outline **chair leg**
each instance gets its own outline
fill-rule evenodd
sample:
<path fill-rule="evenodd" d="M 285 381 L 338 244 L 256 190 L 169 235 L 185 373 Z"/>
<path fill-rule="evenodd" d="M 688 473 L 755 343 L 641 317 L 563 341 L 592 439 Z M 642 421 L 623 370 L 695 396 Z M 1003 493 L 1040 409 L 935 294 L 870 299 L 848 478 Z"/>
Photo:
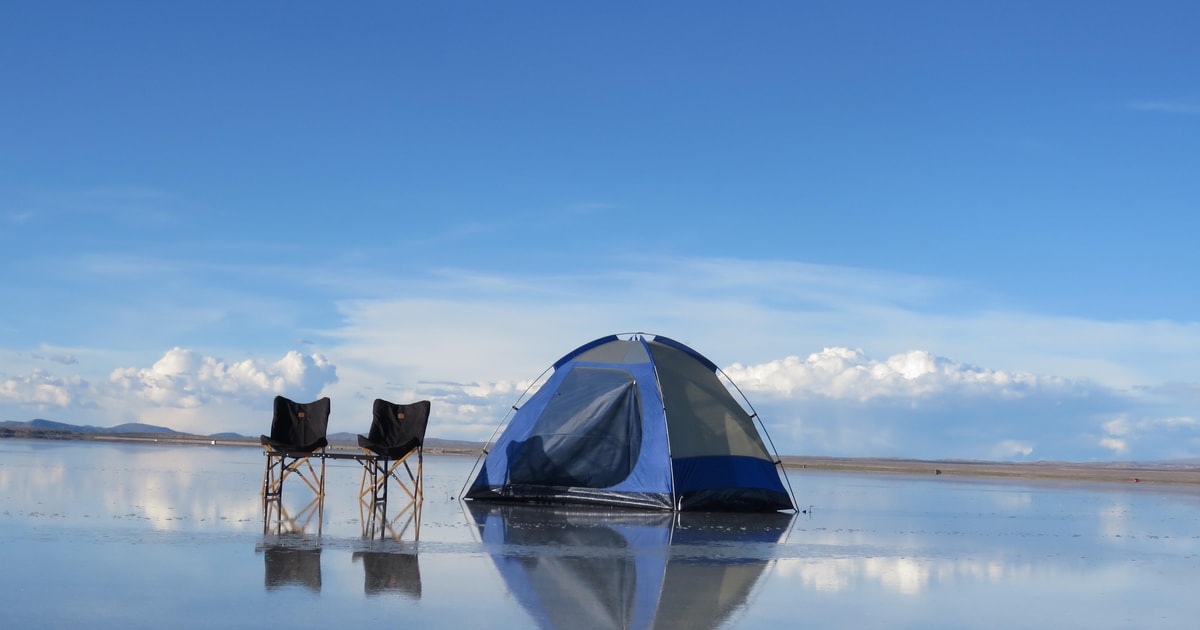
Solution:
<path fill-rule="evenodd" d="M 263 483 L 262 492 L 264 519 L 264 534 L 270 533 L 271 524 L 275 523 L 277 532 L 283 520 L 282 507 L 282 486 L 284 462 L 282 456 L 273 453 L 267 448 L 266 453 L 267 459 Z"/>
<path fill-rule="evenodd" d="M 420 512 L 423 496 L 423 467 L 422 454 L 418 448 L 415 474 L 407 456 L 396 461 L 378 457 L 364 449 L 365 457 L 361 460 L 364 470 L 360 483 L 360 515 L 363 520 L 363 538 L 374 538 L 377 532 L 379 538 L 390 537 L 398 541 L 406 534 L 410 526 L 414 526 L 415 537 L 419 540 Z M 392 479 L 401 488 L 407 500 L 394 516 L 389 519 L 388 506 Z M 405 472 L 402 476 L 401 466 Z"/>
<path fill-rule="evenodd" d="M 275 534 L 282 533 L 286 522 L 289 532 L 303 532 L 314 516 L 317 518 L 317 532 L 319 537 L 323 532 L 323 512 L 325 476 L 325 457 L 317 455 L 321 462 L 319 473 L 311 462 L 312 454 L 291 455 L 266 449 L 267 462 L 262 490 L 264 511 L 264 534 L 269 534 L 274 523 Z M 287 478 L 292 475 L 298 476 L 313 493 L 314 497 L 297 515 L 295 519 L 289 516 L 283 502 L 283 489 Z M 302 526 L 296 522 L 303 518 Z"/>
<path fill-rule="evenodd" d="M 388 494 L 387 473 L 387 459 L 382 459 L 364 448 L 364 457 L 360 461 L 363 467 L 363 473 L 360 485 L 360 515 L 362 519 L 364 538 L 374 538 L 375 532 L 379 531 L 381 538 L 384 534 L 384 529 L 380 524 L 386 524 Z"/>

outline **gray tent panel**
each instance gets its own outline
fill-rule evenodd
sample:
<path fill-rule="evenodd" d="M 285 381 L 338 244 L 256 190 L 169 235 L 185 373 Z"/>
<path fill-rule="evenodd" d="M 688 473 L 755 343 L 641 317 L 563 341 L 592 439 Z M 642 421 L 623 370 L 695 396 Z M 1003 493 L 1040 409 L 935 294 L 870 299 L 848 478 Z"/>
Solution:
<path fill-rule="evenodd" d="M 662 390 L 670 440 L 672 457 L 679 458 L 710 456 L 745 456 L 768 460 L 772 459 L 755 426 L 753 420 L 741 407 L 713 371 L 684 352 L 669 346 L 653 342 L 648 345 L 655 361 Z"/>
<path fill-rule="evenodd" d="M 641 450 L 642 426 L 639 401 L 633 375 L 623 370 L 607 368 L 574 367 L 536 422 L 528 440 L 511 444 L 509 483 L 588 488 L 604 488 L 616 485 L 627 477 L 636 463 Z"/>

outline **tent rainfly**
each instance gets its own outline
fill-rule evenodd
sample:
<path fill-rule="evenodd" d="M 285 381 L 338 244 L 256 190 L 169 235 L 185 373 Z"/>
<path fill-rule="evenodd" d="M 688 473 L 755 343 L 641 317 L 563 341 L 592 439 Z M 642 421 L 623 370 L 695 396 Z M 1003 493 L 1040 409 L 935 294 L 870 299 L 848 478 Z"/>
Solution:
<path fill-rule="evenodd" d="M 768 449 L 752 415 L 743 409 L 719 378 L 720 368 L 694 350 L 669 338 L 636 334 L 624 339 L 615 335 L 595 340 L 578 348 L 554 363 L 550 377 L 512 416 L 503 432 L 490 448 L 464 496 L 478 500 L 632 507 L 684 511 L 723 511 L 764 512 L 794 509 L 794 501 L 784 486 L 778 457 Z"/>

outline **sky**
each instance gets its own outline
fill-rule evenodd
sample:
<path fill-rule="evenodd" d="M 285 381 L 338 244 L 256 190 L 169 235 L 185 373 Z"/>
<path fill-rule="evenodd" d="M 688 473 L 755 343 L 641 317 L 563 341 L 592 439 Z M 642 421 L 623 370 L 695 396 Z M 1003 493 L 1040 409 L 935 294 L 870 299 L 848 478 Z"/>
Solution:
<path fill-rule="evenodd" d="M 681 340 L 707 356 L 746 394 L 781 454 L 1088 461 L 1200 458 L 1200 255 L 1194 241 L 1200 229 L 1200 5 L 1190 2 L 616 2 L 80 2 L 15 0 L 0 7 L 0 419 L 45 419 L 98 426 L 142 422 L 203 434 L 268 432 L 273 397 L 332 398 L 331 432 L 367 432 L 373 399 L 433 401 L 429 437 L 484 440 L 545 369 L 573 348 L 611 333 L 648 332 Z"/>

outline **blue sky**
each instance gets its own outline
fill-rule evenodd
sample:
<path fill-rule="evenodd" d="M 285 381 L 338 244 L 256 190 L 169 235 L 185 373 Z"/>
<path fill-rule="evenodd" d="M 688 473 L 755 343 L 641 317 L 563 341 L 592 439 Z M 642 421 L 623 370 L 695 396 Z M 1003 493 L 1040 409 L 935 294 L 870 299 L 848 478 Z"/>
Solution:
<path fill-rule="evenodd" d="M 913 2 L 607 3 L 9 2 L 0 9 L 0 284 L 0 419 L 44 418 L 104 426 L 138 420 L 197 432 L 264 432 L 273 395 L 334 398 L 331 431 L 365 431 L 372 398 L 435 400 L 434 437 L 484 439 L 529 381 L 572 347 L 612 332 L 649 331 L 686 341 L 727 370 L 763 415 L 780 450 L 788 453 L 1087 460 L 1200 457 L 1200 303 L 1196 284 L 1200 156 L 1199 8 L 1188 2 Z"/>

